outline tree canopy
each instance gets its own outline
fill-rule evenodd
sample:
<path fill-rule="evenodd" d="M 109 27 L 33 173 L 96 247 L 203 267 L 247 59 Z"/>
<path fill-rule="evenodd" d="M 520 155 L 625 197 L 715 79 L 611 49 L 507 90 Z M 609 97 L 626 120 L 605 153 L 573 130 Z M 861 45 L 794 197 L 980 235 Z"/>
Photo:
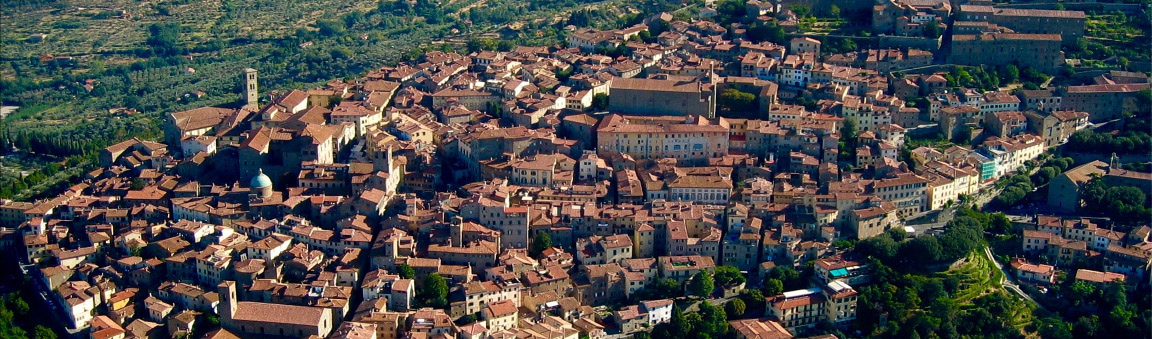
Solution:
<path fill-rule="evenodd" d="M 410 266 L 406 264 L 400 264 L 397 268 L 397 273 L 401 278 L 406 279 L 413 279 L 415 276 L 415 269 Z"/>
<path fill-rule="evenodd" d="M 705 271 L 701 271 L 692 277 L 688 284 L 688 289 L 691 294 L 700 297 L 709 297 L 715 289 L 713 276 Z"/>
<path fill-rule="evenodd" d="M 720 286 L 735 286 L 743 283 L 747 280 L 741 272 L 740 272 L 738 268 L 731 266 L 724 265 L 716 267 L 714 275 L 714 282 Z"/>
<path fill-rule="evenodd" d="M 538 232 L 534 238 L 531 243 L 530 255 L 533 257 L 538 258 L 541 256 L 542 252 L 554 246 L 553 245 L 552 240 L 550 236 L 547 232 Z"/>
<path fill-rule="evenodd" d="M 1147 198 L 1143 191 L 1135 187 L 1127 186 L 1110 186 L 1100 178 L 1094 178 L 1089 181 L 1082 190 L 1082 196 L 1085 203 L 1084 210 L 1099 213 L 1123 224 L 1132 224 L 1147 221 L 1152 215 L 1152 209 L 1149 208 Z"/>
<path fill-rule="evenodd" d="M 418 300 L 423 307 L 442 308 L 447 308 L 448 304 L 448 296 L 449 288 L 446 279 L 436 273 L 432 273 L 425 277 L 423 283 L 417 293 Z"/>
<path fill-rule="evenodd" d="M 719 103 L 719 109 L 728 116 L 737 117 L 755 117 L 755 114 L 758 110 L 758 101 L 755 94 L 747 93 L 734 88 L 727 88 L 720 94 Z"/>

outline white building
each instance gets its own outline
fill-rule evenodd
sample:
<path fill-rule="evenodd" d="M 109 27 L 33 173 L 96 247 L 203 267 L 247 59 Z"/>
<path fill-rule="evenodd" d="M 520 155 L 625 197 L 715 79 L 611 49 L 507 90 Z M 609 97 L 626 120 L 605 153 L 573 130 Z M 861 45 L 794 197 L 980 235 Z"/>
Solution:
<path fill-rule="evenodd" d="M 989 137 L 981 147 L 981 151 L 995 161 L 996 167 L 995 176 L 999 177 L 1016 171 L 1022 167 L 1026 161 L 1034 159 L 1044 152 L 1045 148 L 1044 141 L 1038 136 L 1031 134 L 1022 134 L 1009 138 Z"/>

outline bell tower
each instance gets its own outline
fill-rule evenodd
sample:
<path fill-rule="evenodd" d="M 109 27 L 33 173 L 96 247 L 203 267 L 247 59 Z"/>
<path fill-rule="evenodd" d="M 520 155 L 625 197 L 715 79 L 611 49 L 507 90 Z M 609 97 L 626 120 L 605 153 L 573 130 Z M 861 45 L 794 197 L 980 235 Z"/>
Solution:
<path fill-rule="evenodd" d="M 250 68 L 245 68 L 242 75 L 244 102 L 244 107 L 254 111 L 259 109 L 258 97 L 257 70 Z"/>

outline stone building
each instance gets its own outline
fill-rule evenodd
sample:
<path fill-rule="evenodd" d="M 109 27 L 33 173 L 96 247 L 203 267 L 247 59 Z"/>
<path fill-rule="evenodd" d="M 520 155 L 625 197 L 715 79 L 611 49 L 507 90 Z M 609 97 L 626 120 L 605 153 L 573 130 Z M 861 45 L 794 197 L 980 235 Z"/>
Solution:
<path fill-rule="evenodd" d="M 313 335 L 324 337 L 330 333 L 338 319 L 334 320 L 332 309 L 319 307 L 289 305 L 258 302 L 243 302 L 237 300 L 235 281 L 225 281 L 219 285 L 220 303 L 220 322 L 222 327 L 234 333 L 252 336 L 283 336 L 302 337 Z"/>
<path fill-rule="evenodd" d="M 630 78 L 619 78 L 612 81 L 610 90 L 609 111 L 625 114 L 646 115 L 698 115 L 710 117 L 714 117 L 716 106 L 715 89 L 716 83 L 709 77 L 680 77 L 660 75 L 655 78 L 644 79 Z"/>
<path fill-rule="evenodd" d="M 1057 34 L 1031 34 L 1003 33 L 1001 34 L 964 35 L 953 35 L 949 62 L 955 64 L 976 66 L 980 65 L 997 66 L 1016 64 L 1022 67 L 1033 67 L 1043 72 L 1053 72 L 1063 63 L 1063 55 L 1060 49 L 1062 38 Z"/>
<path fill-rule="evenodd" d="M 1147 82 L 1142 84 L 1116 84 L 1073 86 L 1069 86 L 1064 93 L 1060 107 L 1062 109 L 1089 113 L 1089 121 L 1098 122 L 1106 121 L 1120 117 L 1124 112 L 1135 112 L 1148 109 L 1137 107 L 1136 99 L 1138 91 L 1147 90 L 1151 87 Z"/>
<path fill-rule="evenodd" d="M 1065 44 L 1072 44 L 1079 38 L 1084 36 L 1086 17 L 1085 13 L 1081 11 L 1005 8 L 999 8 L 988 6 L 966 4 L 960 5 L 956 20 L 965 21 L 982 21 L 1008 28 L 1018 33 L 1031 34 L 1057 34 L 1061 35 Z"/>

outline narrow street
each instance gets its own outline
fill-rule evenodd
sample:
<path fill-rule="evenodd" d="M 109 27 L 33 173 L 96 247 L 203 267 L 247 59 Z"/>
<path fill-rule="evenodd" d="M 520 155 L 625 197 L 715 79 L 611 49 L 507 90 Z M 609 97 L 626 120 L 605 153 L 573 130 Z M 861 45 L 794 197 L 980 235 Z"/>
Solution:
<path fill-rule="evenodd" d="M 1001 285 L 1006 289 L 1021 297 L 1027 301 L 1035 305 L 1041 309 L 1047 311 L 1047 310 L 1044 306 L 1037 302 L 1029 295 L 1022 290 L 1012 277 L 1009 271 L 1006 270 L 1001 263 L 997 261 L 989 247 L 985 246 L 984 251 L 985 254 L 1003 274 L 1001 281 Z"/>

